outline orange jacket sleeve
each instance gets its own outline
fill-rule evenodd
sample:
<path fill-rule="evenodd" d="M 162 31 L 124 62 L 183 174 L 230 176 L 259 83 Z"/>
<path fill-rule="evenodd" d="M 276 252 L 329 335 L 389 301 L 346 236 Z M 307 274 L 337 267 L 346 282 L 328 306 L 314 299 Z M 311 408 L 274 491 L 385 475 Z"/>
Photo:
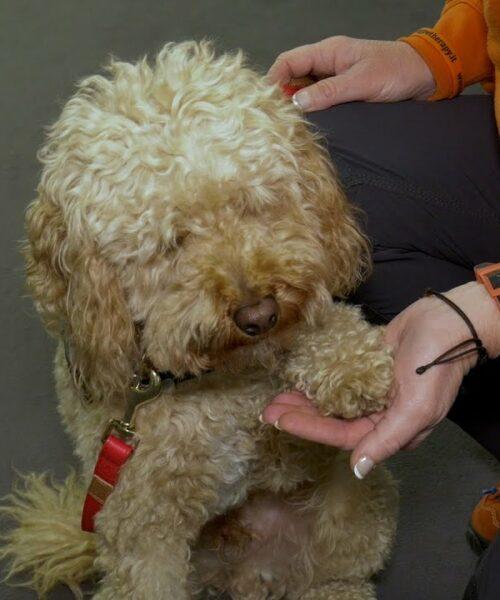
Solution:
<path fill-rule="evenodd" d="M 436 84 L 436 92 L 429 100 L 435 100 L 454 97 L 469 85 L 479 82 L 485 83 L 493 79 L 493 66 L 487 54 L 487 28 L 483 12 L 482 0 L 447 0 L 439 20 L 433 28 L 422 28 L 411 35 L 401 39 L 412 46 L 422 57 L 432 71 Z"/>

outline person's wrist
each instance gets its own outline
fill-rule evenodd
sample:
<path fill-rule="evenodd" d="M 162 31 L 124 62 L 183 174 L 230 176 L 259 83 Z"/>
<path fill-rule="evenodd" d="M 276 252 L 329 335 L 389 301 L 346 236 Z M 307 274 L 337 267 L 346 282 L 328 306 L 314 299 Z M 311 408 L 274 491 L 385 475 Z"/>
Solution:
<path fill-rule="evenodd" d="M 465 320 L 445 302 L 436 296 L 430 295 L 422 298 L 410 308 L 410 318 L 415 321 L 416 326 L 420 328 L 424 327 L 432 341 L 432 349 L 427 359 L 422 361 L 422 365 L 434 360 L 437 356 L 450 350 L 460 343 L 471 339 L 471 332 Z M 500 315 L 495 303 L 481 284 L 470 282 L 447 291 L 443 294 L 461 309 L 471 321 L 489 357 L 494 358 L 500 354 Z M 458 378 L 462 378 L 477 364 L 479 357 L 479 352 L 472 352 L 446 364 L 449 375 L 453 371 Z"/>
<path fill-rule="evenodd" d="M 412 97 L 416 99 L 426 99 L 431 97 L 436 91 L 436 82 L 432 72 L 426 62 L 416 50 L 406 41 L 399 40 L 394 42 L 400 46 L 400 51 L 405 58 L 404 61 L 408 67 L 407 71 L 410 75 L 413 86 Z"/>
<path fill-rule="evenodd" d="M 483 285 L 475 281 L 473 281 L 453 289 L 446 293 L 447 297 L 458 305 L 467 315 L 471 320 L 490 358 L 497 358 L 500 354 L 500 314 L 495 302 L 491 297 Z M 477 363 L 477 355 L 474 359 L 473 364 Z"/>

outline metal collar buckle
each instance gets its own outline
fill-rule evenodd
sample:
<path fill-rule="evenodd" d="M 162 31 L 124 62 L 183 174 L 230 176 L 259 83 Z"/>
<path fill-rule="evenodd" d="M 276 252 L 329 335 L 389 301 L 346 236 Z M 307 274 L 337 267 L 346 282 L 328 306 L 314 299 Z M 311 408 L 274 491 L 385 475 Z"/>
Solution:
<path fill-rule="evenodd" d="M 137 409 L 146 403 L 158 397 L 162 389 L 162 381 L 160 375 L 152 368 L 146 368 L 140 376 L 135 374 L 131 385 L 128 390 L 126 410 L 123 419 L 111 419 L 108 424 L 102 438 L 103 443 L 111 433 L 115 434 L 121 439 L 135 446 L 137 445 L 139 440 L 135 428 L 134 423 Z"/>

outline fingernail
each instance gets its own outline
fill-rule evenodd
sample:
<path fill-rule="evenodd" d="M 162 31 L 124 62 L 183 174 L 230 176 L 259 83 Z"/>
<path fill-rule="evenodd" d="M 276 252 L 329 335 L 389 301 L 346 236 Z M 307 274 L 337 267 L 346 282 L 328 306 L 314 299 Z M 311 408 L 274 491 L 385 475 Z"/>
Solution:
<path fill-rule="evenodd" d="M 304 91 L 297 92 L 293 95 L 292 99 L 293 103 L 298 109 L 303 111 L 308 109 L 310 102 L 309 92 L 302 90 Z"/>
<path fill-rule="evenodd" d="M 279 425 L 279 420 L 276 420 L 274 423 L 274 427 L 279 430 L 281 431 L 281 427 Z"/>
<path fill-rule="evenodd" d="M 362 456 L 355 465 L 353 470 L 356 477 L 361 480 L 371 471 L 374 466 L 373 460 L 366 456 Z"/>
<path fill-rule="evenodd" d="M 262 413 L 258 415 L 258 420 L 262 423 L 264 424 L 265 422 L 263 418 L 263 414 Z"/>

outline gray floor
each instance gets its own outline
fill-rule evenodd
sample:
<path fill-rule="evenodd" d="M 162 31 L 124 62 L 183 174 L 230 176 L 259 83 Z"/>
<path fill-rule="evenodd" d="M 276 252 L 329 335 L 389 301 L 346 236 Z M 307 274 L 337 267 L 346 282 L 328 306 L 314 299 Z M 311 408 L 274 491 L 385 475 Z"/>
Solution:
<path fill-rule="evenodd" d="M 0 113 L 3 117 L 1 151 L 0 254 L 2 258 L 0 384 L 0 495 L 9 491 L 14 471 L 49 470 L 61 478 L 73 462 L 70 445 L 63 434 L 56 415 L 51 374 L 52 343 L 47 339 L 23 290 L 22 264 L 17 245 L 23 234 L 23 210 L 34 194 L 38 173 L 35 153 L 43 138 L 43 127 L 55 119 L 75 80 L 96 71 L 110 53 L 129 60 L 157 50 L 165 41 L 207 37 L 217 39 L 220 49 L 244 48 L 255 66 L 265 70 L 279 51 L 335 34 L 391 39 L 433 22 L 440 10 L 440 0 L 215 0 L 174 2 L 166 0 L 88 0 L 84 2 L 73 0 L 0 0 L 2 31 L 0 38 L 1 76 Z M 499 466 L 467 436 L 446 422 L 423 447 L 413 454 L 402 454 L 391 462 L 402 487 L 402 513 L 395 555 L 379 582 L 380 598 L 387 600 L 458 600 L 475 560 L 463 538 L 463 530 L 479 490 L 495 481 L 500 474 Z M 35 598 L 33 593 L 0 585 L 0 600 Z M 70 598 L 70 593 L 60 589 L 50 599 Z"/>

